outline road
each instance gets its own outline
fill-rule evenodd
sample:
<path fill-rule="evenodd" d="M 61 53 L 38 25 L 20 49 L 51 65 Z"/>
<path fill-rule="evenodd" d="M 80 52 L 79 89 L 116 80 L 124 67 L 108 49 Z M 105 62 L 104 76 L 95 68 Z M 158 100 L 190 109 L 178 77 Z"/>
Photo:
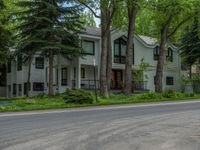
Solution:
<path fill-rule="evenodd" d="M 111 106 L 84 108 L 59 110 L 45 111 L 38 111 L 18 113 L 0 113 L 0 150 L 200 150 L 200 99 L 199 101 L 166 103 L 139 104 L 137 105 Z"/>

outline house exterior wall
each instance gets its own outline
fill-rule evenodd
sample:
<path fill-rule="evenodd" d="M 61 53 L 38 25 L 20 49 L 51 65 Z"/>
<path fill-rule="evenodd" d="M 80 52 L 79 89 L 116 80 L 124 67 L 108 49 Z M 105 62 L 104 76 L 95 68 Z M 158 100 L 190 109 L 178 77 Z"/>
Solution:
<path fill-rule="evenodd" d="M 55 93 L 63 93 L 67 88 L 71 88 L 75 87 L 80 88 L 84 85 L 83 80 L 94 80 L 94 61 L 95 59 L 96 71 L 96 79 L 99 80 L 100 67 L 101 49 L 101 41 L 99 36 L 81 35 L 81 40 L 87 40 L 94 41 L 95 47 L 95 55 L 84 55 L 79 58 L 74 58 L 71 60 L 66 59 L 63 55 L 56 55 L 54 58 L 54 87 Z M 134 39 L 134 60 L 133 69 L 138 67 L 141 63 L 141 59 L 144 58 L 144 62 L 149 64 L 150 66 L 146 72 L 144 72 L 144 76 L 148 75 L 147 84 L 147 88 L 150 92 L 155 90 L 154 79 L 156 72 L 157 61 L 154 60 L 153 55 L 153 51 L 156 45 L 145 45 L 145 43 L 141 41 L 137 35 Z M 16 61 L 12 61 L 11 69 L 11 73 L 7 73 L 7 97 L 20 96 L 24 96 L 24 83 L 27 82 L 28 69 L 28 65 L 24 64 L 21 71 L 17 71 L 16 65 L 17 65 Z M 166 90 L 171 89 L 180 90 L 180 61 L 179 57 L 178 50 L 172 47 L 173 51 L 173 63 L 165 62 L 163 76 L 163 89 Z M 44 63 L 44 69 L 35 69 L 35 58 L 41 56 L 38 54 L 34 56 L 31 68 L 31 88 L 30 95 L 33 96 L 44 93 L 48 93 L 48 60 L 49 59 L 45 58 Z M 118 32 L 114 31 L 111 36 L 112 48 L 113 56 L 114 54 L 114 41 L 122 36 L 128 34 L 125 32 Z M 33 82 L 39 82 L 44 83 L 44 91 L 33 91 Z M 62 85 L 61 81 L 62 73 L 62 68 L 67 68 L 67 85 Z M 112 67 L 114 69 L 121 69 L 124 75 L 125 64 L 114 63 L 114 59 L 111 61 L 113 62 Z M 174 85 L 170 86 L 166 85 L 166 77 L 174 77 Z M 17 84 L 17 91 L 16 95 L 13 95 L 13 84 Z M 85 78 L 81 78 L 81 68 L 85 68 Z M 18 85 L 20 84 L 22 85 L 22 90 L 19 94 Z M 11 86 L 11 91 L 9 90 L 9 86 Z"/>

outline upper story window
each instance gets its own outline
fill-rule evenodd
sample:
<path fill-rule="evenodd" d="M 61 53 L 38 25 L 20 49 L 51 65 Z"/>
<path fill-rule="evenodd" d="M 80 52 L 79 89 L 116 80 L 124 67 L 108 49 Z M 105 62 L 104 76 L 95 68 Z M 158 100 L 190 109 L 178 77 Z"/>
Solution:
<path fill-rule="evenodd" d="M 120 38 L 114 41 L 114 63 L 118 63 L 125 64 L 126 52 L 126 48 L 127 50 L 126 46 L 127 42 L 122 38 Z"/>
<path fill-rule="evenodd" d="M 7 66 L 7 72 L 10 73 L 11 73 L 11 61 L 8 61 Z"/>
<path fill-rule="evenodd" d="M 173 50 L 170 48 L 168 48 L 167 55 L 166 56 L 166 60 L 172 62 L 173 62 Z"/>
<path fill-rule="evenodd" d="M 23 64 L 22 59 L 22 55 L 18 55 L 17 58 L 17 69 L 18 71 L 22 70 L 22 62 Z"/>
<path fill-rule="evenodd" d="M 36 57 L 35 60 L 35 68 L 38 69 L 44 69 L 44 58 L 42 57 Z"/>
<path fill-rule="evenodd" d="M 172 77 L 166 77 L 166 85 L 174 85 L 174 78 Z"/>
<path fill-rule="evenodd" d="M 91 55 L 95 55 L 95 42 L 93 41 L 86 40 L 82 40 L 82 50 L 83 48 L 82 54 Z"/>
<path fill-rule="evenodd" d="M 153 51 L 154 60 L 158 60 L 159 58 L 159 50 L 160 50 L 159 46 L 156 46 Z"/>

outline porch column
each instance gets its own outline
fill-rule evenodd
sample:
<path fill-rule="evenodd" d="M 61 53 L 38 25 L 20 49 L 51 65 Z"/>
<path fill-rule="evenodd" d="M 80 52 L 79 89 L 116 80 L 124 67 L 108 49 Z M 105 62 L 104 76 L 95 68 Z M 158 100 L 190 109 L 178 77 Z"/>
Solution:
<path fill-rule="evenodd" d="M 78 59 L 76 69 L 76 88 L 81 88 L 81 65 L 79 59 L 78 57 Z"/>
<path fill-rule="evenodd" d="M 58 84 L 57 82 L 58 93 L 60 93 L 61 81 L 61 67 L 60 58 L 60 54 L 58 54 L 57 57 L 57 69 L 58 73 L 57 71 L 57 77 L 56 75 L 57 80 Z"/>

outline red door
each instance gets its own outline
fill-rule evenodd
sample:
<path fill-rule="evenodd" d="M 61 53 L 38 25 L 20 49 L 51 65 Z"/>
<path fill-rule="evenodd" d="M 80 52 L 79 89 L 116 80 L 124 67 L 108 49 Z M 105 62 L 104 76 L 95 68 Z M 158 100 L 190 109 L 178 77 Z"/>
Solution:
<path fill-rule="evenodd" d="M 122 88 L 123 78 L 123 71 L 121 70 L 112 70 L 112 84 L 111 88 L 114 89 L 121 89 Z"/>

